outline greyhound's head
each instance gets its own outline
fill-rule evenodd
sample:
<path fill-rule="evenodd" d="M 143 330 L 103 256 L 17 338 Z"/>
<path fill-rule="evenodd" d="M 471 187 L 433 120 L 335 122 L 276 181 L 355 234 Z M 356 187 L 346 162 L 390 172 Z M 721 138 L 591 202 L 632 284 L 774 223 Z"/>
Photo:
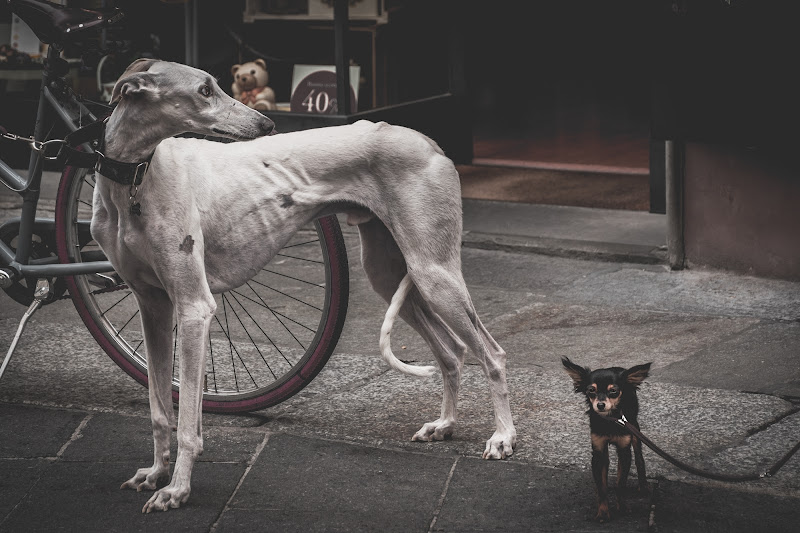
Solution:
<path fill-rule="evenodd" d="M 106 141 L 108 150 L 116 149 L 118 157 L 123 160 L 130 158 L 132 153 L 147 149 L 139 144 L 156 146 L 163 139 L 185 132 L 189 132 L 241 140 L 251 139 L 270 134 L 274 128 L 274 123 L 268 118 L 226 94 L 211 75 L 199 69 L 176 63 L 147 59 L 140 59 L 131 64 L 115 85 L 111 99 L 118 104 L 107 125 Z"/>

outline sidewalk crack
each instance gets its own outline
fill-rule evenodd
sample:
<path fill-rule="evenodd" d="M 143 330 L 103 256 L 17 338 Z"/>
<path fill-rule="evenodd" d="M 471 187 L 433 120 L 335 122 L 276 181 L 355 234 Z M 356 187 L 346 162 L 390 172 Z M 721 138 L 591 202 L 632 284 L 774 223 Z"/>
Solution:
<path fill-rule="evenodd" d="M 271 434 L 267 432 L 251 457 L 248 461 L 247 466 L 240 479 L 223 508 L 210 528 L 208 533 L 214 533 L 216 530 L 223 516 L 231 507 L 232 502 L 246 478 L 268 442 Z"/>
<path fill-rule="evenodd" d="M 80 423 L 76 428 L 70 438 L 64 444 L 56 454 L 56 459 L 60 459 L 71 444 L 81 438 L 82 438 L 82 432 L 88 423 L 93 417 L 95 413 L 89 413 Z"/>
<path fill-rule="evenodd" d="M 444 504 L 449 488 L 452 479 L 457 465 L 461 457 L 461 455 L 454 460 L 444 485 L 443 491 L 437 503 L 437 506 L 433 514 L 432 520 L 428 530 L 428 533 L 434 532 L 434 528 Z"/>

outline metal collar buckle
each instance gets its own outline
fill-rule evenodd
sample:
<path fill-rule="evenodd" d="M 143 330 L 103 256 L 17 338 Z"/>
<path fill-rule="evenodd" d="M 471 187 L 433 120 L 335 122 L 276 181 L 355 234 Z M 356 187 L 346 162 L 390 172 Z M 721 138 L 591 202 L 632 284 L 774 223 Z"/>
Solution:
<path fill-rule="evenodd" d="M 145 174 L 146 174 L 149 168 L 150 161 L 143 161 L 137 165 L 134 171 L 133 176 L 133 183 L 137 185 L 141 183 Z"/>

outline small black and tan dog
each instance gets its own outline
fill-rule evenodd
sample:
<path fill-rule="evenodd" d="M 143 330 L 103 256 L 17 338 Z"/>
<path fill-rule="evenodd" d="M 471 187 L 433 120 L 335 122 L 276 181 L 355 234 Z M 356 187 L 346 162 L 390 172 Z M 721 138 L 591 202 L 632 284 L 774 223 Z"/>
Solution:
<path fill-rule="evenodd" d="M 618 458 L 617 481 L 617 511 L 624 508 L 621 494 L 626 485 L 631 463 L 631 446 L 634 451 L 640 491 L 648 491 L 645 467 L 640 441 L 615 422 L 623 414 L 628 421 L 638 429 L 638 415 L 639 407 L 637 393 L 639 386 L 648 375 L 651 363 L 635 366 L 628 369 L 613 367 L 593 371 L 572 362 L 567 358 L 562 358 L 562 362 L 574 383 L 575 392 L 584 395 L 589 408 L 588 412 L 590 423 L 592 451 L 592 470 L 597 492 L 598 509 L 594 520 L 604 522 L 611 519 L 608 502 L 609 442 L 616 445 Z"/>

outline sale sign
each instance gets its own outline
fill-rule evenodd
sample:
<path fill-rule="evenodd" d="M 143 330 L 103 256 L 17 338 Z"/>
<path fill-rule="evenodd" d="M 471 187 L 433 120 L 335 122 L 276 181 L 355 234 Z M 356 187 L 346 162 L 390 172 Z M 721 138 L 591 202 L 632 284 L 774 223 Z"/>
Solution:
<path fill-rule="evenodd" d="M 326 66 L 297 65 L 294 70 L 292 95 L 290 102 L 290 108 L 291 112 L 321 114 L 340 114 L 339 107 L 337 100 L 337 84 L 335 68 Z M 359 67 L 350 67 L 350 99 L 351 111 L 357 111 L 357 98 L 356 89 L 359 77 Z"/>

